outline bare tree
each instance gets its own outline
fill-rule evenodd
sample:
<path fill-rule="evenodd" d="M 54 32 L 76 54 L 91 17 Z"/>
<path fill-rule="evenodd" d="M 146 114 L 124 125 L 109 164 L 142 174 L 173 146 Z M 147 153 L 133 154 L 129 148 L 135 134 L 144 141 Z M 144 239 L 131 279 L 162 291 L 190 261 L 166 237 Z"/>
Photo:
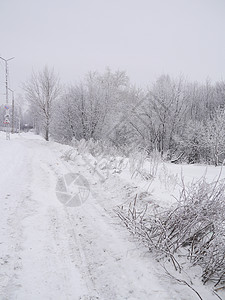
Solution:
<path fill-rule="evenodd" d="M 44 131 L 45 138 L 48 142 L 49 138 L 49 133 L 50 125 L 52 117 L 52 110 L 54 101 L 59 97 L 60 91 L 59 77 L 55 74 L 53 69 L 50 70 L 48 67 L 44 67 L 43 71 L 37 73 L 33 72 L 30 78 L 24 85 L 24 89 L 26 93 L 26 97 L 30 104 L 36 111 L 36 118 L 38 115 L 39 123 Z"/>
<path fill-rule="evenodd" d="M 108 135 L 107 134 L 117 121 L 119 113 L 122 113 L 125 108 L 125 101 L 127 100 L 129 91 L 129 80 L 125 73 L 120 71 L 114 72 L 107 68 L 104 73 L 92 72 L 88 73 L 80 84 L 76 84 L 65 89 L 64 95 L 60 99 L 57 104 L 57 111 L 55 115 L 54 122 L 56 129 L 54 132 L 54 136 L 59 140 L 64 140 L 69 141 L 73 138 L 80 140 L 81 139 L 87 140 L 92 139 L 99 140 L 97 139 L 108 140 Z"/>
<path fill-rule="evenodd" d="M 177 80 L 172 79 L 167 75 L 163 75 L 158 78 L 153 87 L 148 89 L 146 96 L 140 111 L 136 110 L 136 112 L 139 116 L 139 120 L 143 121 L 135 128 L 138 132 L 148 144 L 144 143 L 146 148 L 146 145 L 149 152 L 155 149 L 159 151 L 162 155 L 167 152 L 168 158 L 171 158 L 174 151 L 175 151 L 176 147 L 174 139 L 177 134 L 183 129 L 185 121 L 188 102 L 188 95 L 186 91 L 186 81 L 181 77 Z"/>

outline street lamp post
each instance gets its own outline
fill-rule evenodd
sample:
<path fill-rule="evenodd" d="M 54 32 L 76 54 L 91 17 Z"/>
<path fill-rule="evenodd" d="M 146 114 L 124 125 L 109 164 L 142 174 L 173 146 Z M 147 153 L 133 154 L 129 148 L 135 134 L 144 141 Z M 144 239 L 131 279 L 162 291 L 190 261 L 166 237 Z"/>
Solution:
<path fill-rule="evenodd" d="M 15 105 L 14 94 L 14 90 L 13 90 L 9 88 L 7 89 L 10 90 L 12 93 L 12 123 L 11 121 L 12 127 L 11 131 L 12 135 L 14 132 L 14 125 L 15 121 L 14 123 L 15 117 Z"/>
<path fill-rule="evenodd" d="M 10 129 L 9 125 L 10 126 L 9 114 L 8 110 L 9 112 L 8 101 L 8 88 L 9 90 L 8 85 L 8 61 L 12 60 L 14 57 L 7 59 L 6 59 L 2 57 L 0 57 L 0 59 L 2 59 L 5 63 L 5 74 L 6 82 L 5 80 L 6 94 L 6 103 L 5 107 L 7 112 L 6 112 L 5 116 L 5 120 L 4 122 L 6 125 L 6 139 L 9 140 L 10 138 Z"/>

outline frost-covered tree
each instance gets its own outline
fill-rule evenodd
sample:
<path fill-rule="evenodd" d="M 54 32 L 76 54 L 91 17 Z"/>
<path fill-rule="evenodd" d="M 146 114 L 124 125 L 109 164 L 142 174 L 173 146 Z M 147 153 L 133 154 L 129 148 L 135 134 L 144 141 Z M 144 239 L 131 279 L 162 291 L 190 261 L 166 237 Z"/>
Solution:
<path fill-rule="evenodd" d="M 207 142 L 206 144 L 205 127 L 203 123 L 203 122 L 198 121 L 194 120 L 189 120 L 186 124 L 185 128 L 182 134 L 182 135 L 175 136 L 176 143 L 177 147 L 177 157 L 181 157 L 187 161 L 189 163 L 193 163 L 206 162 L 207 159 L 211 159 L 209 157 L 209 148 Z"/>
<path fill-rule="evenodd" d="M 205 133 L 206 141 L 210 149 L 210 152 L 212 160 L 215 165 L 216 166 L 223 162 L 225 158 L 225 113 L 224 109 L 217 109 L 217 110 L 214 114 L 214 115 L 213 119 L 208 121 L 205 126 Z"/>
<path fill-rule="evenodd" d="M 31 110 L 35 112 L 35 123 L 39 123 L 38 124 L 44 131 L 45 138 L 48 142 L 49 138 L 49 133 L 50 125 L 52 120 L 53 106 L 54 101 L 58 98 L 60 94 L 60 90 L 59 77 L 55 73 L 53 69 L 50 70 L 47 66 L 42 71 L 38 72 L 33 72 L 30 78 L 24 85 L 24 89 L 26 93 L 26 98 L 30 104 Z"/>
<path fill-rule="evenodd" d="M 68 141 L 73 138 L 86 140 L 91 139 L 108 139 L 107 134 L 117 121 L 118 115 L 122 111 L 128 93 L 129 81 L 125 73 L 120 71 L 114 72 L 108 69 L 102 74 L 95 72 L 89 72 L 80 84 L 76 84 L 67 88 L 63 96 L 57 104 L 59 117 L 55 119 L 54 123 L 57 128 L 55 132 L 58 136 L 59 139 L 66 135 Z"/>
<path fill-rule="evenodd" d="M 173 80 L 167 75 L 163 75 L 156 81 L 152 88 L 149 88 L 145 97 L 145 101 L 141 105 L 141 109 L 137 111 L 137 125 L 139 122 L 139 126 L 136 126 L 136 130 L 145 141 L 145 144 L 149 151 L 158 150 L 163 155 L 167 150 L 169 154 L 174 151 L 174 136 L 182 130 L 188 103 L 188 94 L 186 90 L 185 81 L 181 78 L 178 80 Z M 148 145 L 146 145 L 147 141 Z"/>
<path fill-rule="evenodd" d="M 202 162 L 220 164 L 225 156 L 224 152 L 225 136 L 224 128 L 225 90 L 225 83 L 221 81 L 213 84 L 208 80 L 203 84 L 186 82 L 183 77 L 175 79 L 167 75 L 160 76 L 152 86 L 144 90 L 138 89 L 131 85 L 126 73 L 120 71 L 112 72 L 108 67 L 103 73 L 95 72 L 89 72 L 81 82 L 65 88 L 59 97 L 60 91 L 58 77 L 46 67 L 42 72 L 32 74 L 30 80 L 25 84 L 26 96 L 30 104 L 30 111 L 36 131 L 45 131 L 45 138 L 48 139 L 49 130 L 53 129 L 51 134 L 56 140 L 68 143 L 74 139 L 97 140 L 110 141 L 114 146 L 126 148 L 126 152 L 131 151 L 135 148 L 144 149 L 149 153 L 156 150 L 164 157 L 174 162 L 183 159 L 190 163 Z"/>

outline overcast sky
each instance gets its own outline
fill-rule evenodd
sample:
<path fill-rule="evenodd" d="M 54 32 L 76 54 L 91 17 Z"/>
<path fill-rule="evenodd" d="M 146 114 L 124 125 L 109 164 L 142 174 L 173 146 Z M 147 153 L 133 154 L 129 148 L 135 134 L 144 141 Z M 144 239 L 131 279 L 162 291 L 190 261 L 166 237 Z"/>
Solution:
<path fill-rule="evenodd" d="M 159 74 L 166 73 L 176 76 L 183 74 L 190 80 L 204 81 L 208 77 L 214 81 L 225 78 L 225 0 L 0 0 L 0 56 L 7 58 L 15 56 L 15 59 L 9 62 L 10 74 L 10 87 L 20 93 L 20 86 L 30 75 L 32 68 L 36 70 L 42 69 L 44 65 L 53 66 L 60 75 L 62 82 L 69 83 L 79 80 L 90 70 L 103 71 L 107 65 L 113 70 L 125 70 L 133 83 L 140 87 L 151 83 Z M 0 61 L 0 97 L 3 98 L 4 70 L 4 64 Z"/>

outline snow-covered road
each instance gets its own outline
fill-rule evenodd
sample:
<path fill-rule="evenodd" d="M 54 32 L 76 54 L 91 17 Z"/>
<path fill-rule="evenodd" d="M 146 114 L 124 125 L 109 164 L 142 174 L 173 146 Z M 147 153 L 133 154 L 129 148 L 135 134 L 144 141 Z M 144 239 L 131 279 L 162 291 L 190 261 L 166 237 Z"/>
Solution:
<path fill-rule="evenodd" d="M 28 134 L 21 136 L 15 136 L 8 142 L 1 133 L 0 138 L 0 165 L 1 169 L 0 182 L 1 191 L 0 196 L 0 299 L 19 299 L 23 300 L 50 299 L 80 299 L 87 300 L 95 299 L 108 300 L 127 299 L 154 300 L 189 299 L 190 295 L 185 291 L 169 288 L 169 282 L 157 275 L 157 269 L 151 258 L 130 239 L 128 233 L 119 224 L 112 212 L 112 207 L 117 201 L 113 198 L 118 197 L 118 191 L 113 195 L 112 189 L 107 189 L 90 173 L 86 164 L 80 157 L 74 162 L 67 162 L 62 156 L 65 146 L 45 141 L 34 135 Z M 81 207 L 67 207 L 58 201 L 55 190 L 57 181 L 60 176 L 69 172 L 80 173 L 87 179 L 90 185 L 90 194 L 86 202 Z"/>
<path fill-rule="evenodd" d="M 86 286 L 74 261 L 73 254 L 76 247 L 75 240 L 69 238 L 72 228 L 65 211 L 60 203 L 56 200 L 54 175 L 48 169 L 46 162 L 50 160 L 54 161 L 50 151 L 45 143 L 39 140 L 18 138 L 10 141 L 1 140 L 1 175 L 0 179 L 1 193 L 1 228 L 0 251 L 1 255 L 0 288 L 0 299 L 77 299 L 82 295 L 86 293 Z"/>

